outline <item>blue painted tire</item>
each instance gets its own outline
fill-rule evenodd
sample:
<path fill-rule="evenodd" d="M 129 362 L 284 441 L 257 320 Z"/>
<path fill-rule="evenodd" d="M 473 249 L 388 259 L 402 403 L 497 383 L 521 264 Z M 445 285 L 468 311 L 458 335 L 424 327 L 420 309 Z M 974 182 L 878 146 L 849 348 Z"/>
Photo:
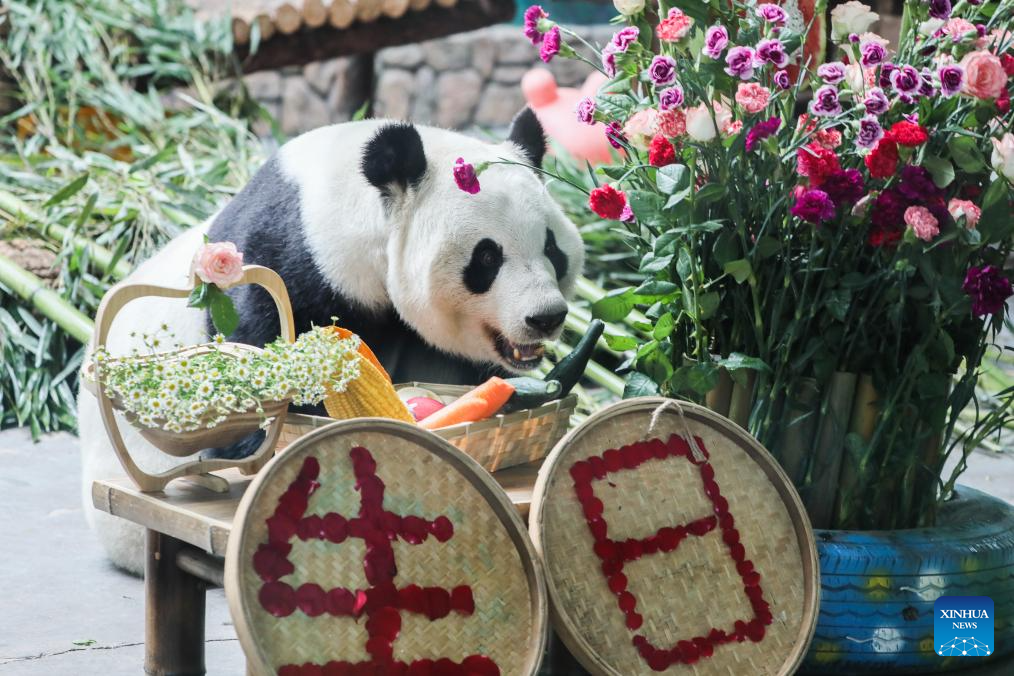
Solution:
<path fill-rule="evenodd" d="M 821 599 L 817 630 L 803 665 L 804 673 L 820 674 L 907 673 L 941 672 L 974 666 L 1014 651 L 1014 506 L 976 490 L 959 485 L 956 498 L 941 507 L 936 528 L 885 531 L 816 530 L 821 578 Z M 933 600 L 942 595 L 989 596 L 995 601 L 995 653 L 987 658 L 939 657 L 934 651 L 933 628 Z"/>

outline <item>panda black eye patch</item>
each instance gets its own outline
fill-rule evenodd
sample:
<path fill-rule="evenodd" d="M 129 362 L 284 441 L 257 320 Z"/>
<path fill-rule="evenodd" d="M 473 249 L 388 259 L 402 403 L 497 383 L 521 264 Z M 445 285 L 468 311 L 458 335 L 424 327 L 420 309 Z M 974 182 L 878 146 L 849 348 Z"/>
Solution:
<path fill-rule="evenodd" d="M 566 274 L 568 270 L 568 258 L 557 245 L 554 233 L 551 229 L 547 228 L 544 249 L 544 254 L 553 266 L 557 280 L 562 279 Z"/>
<path fill-rule="evenodd" d="M 469 263 L 464 270 L 463 277 L 465 286 L 473 293 L 480 294 L 487 292 L 491 287 L 496 278 L 504 260 L 502 247 L 492 239 L 484 238 L 474 248 Z"/>

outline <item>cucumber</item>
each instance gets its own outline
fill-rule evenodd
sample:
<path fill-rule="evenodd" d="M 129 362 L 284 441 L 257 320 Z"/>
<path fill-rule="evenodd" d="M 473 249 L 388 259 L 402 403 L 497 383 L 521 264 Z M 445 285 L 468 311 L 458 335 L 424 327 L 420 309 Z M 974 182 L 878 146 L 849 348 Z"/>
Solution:
<path fill-rule="evenodd" d="M 557 399 L 561 396 L 561 383 L 556 380 L 544 380 L 528 377 L 515 377 L 504 379 L 516 389 L 507 402 L 497 413 L 508 413 L 519 410 L 535 408 L 549 401 Z"/>
<path fill-rule="evenodd" d="M 545 377 L 546 380 L 558 380 L 563 388 L 558 397 L 566 396 L 581 378 L 594 351 L 597 342 L 604 330 L 605 325 L 601 320 L 597 319 L 591 321 L 586 332 L 571 352 L 562 358 Z"/>

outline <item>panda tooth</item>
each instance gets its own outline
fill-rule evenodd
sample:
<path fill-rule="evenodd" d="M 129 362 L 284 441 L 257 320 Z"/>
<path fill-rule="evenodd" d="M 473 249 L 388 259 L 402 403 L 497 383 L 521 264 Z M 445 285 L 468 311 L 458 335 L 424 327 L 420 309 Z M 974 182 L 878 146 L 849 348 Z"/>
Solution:
<path fill-rule="evenodd" d="M 513 351 L 513 356 L 515 360 L 520 361 L 521 361 L 521 353 L 519 349 L 520 348 L 515 347 Z"/>
<path fill-rule="evenodd" d="M 539 357 L 543 355 L 545 351 L 545 347 L 541 345 L 538 345 L 533 351 L 534 356 Z"/>

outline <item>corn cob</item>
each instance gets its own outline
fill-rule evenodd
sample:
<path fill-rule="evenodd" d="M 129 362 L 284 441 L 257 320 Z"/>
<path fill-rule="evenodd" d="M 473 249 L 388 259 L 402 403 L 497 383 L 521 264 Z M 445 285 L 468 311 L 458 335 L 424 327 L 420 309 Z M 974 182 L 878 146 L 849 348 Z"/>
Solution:
<path fill-rule="evenodd" d="M 381 417 L 410 422 L 414 422 L 412 415 L 399 397 L 393 386 L 384 373 L 368 359 L 359 356 L 360 376 L 348 383 L 345 392 L 330 392 L 324 401 L 325 408 L 329 416 L 338 419 L 346 419 L 362 417 Z"/>

